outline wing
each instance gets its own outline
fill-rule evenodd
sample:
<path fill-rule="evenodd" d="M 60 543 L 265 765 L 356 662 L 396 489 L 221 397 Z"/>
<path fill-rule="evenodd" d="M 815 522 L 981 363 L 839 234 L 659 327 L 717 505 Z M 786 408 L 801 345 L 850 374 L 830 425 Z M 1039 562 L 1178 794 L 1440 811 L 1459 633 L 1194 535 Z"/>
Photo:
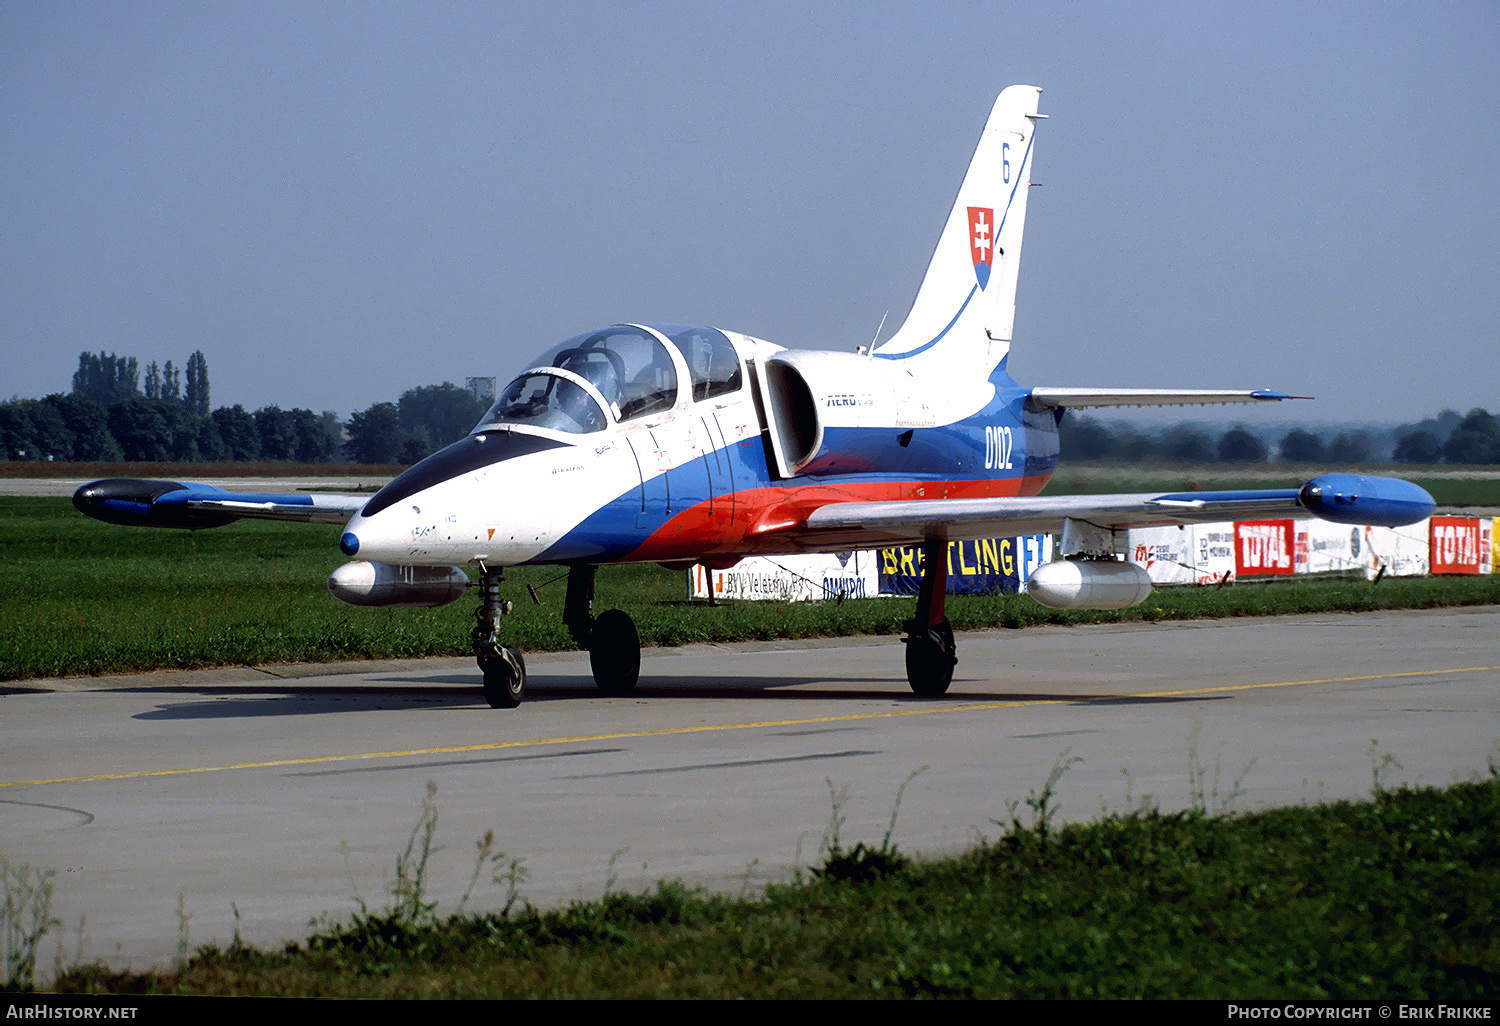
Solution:
<path fill-rule="evenodd" d="M 1069 521 L 1106 531 L 1131 527 L 1256 519 L 1317 517 L 1341 523 L 1394 527 L 1417 522 L 1431 515 L 1435 503 L 1421 487 L 1399 479 L 1327 473 L 1298 488 L 1255 490 L 887 502 L 832 503 L 810 513 L 801 539 L 817 549 L 859 548 L 919 543 L 928 539 L 960 540 L 1061 532 Z"/>
<path fill-rule="evenodd" d="M 95 481 L 80 487 L 72 496 L 75 507 L 90 517 L 112 523 L 134 526 L 159 526 L 195 529 L 219 526 L 243 517 L 292 521 L 343 524 L 370 500 L 370 494 L 291 493 L 287 494 L 230 492 L 214 486 L 153 479 L 114 478 Z"/>

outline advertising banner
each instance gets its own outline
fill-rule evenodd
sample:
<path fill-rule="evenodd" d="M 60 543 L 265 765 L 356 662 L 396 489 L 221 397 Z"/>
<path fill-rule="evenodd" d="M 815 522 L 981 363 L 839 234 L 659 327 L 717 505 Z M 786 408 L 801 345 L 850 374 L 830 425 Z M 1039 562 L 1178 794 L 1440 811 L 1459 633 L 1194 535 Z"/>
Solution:
<path fill-rule="evenodd" d="M 1127 552 L 1131 560 L 1145 568 L 1153 584 L 1205 584 L 1222 582 L 1227 574 L 1232 581 L 1236 569 L 1234 527 L 1232 522 L 1175 526 L 1132 528 L 1127 533 Z"/>
<path fill-rule="evenodd" d="M 1425 522 L 1396 529 L 1382 527 L 1342 525 L 1322 520 L 1299 521 L 1296 530 L 1296 572 L 1300 574 L 1361 573 L 1368 579 L 1374 579 L 1384 567 L 1384 576 L 1422 576 L 1428 572 L 1428 529 Z"/>
<path fill-rule="evenodd" d="M 1426 520 L 1399 528 L 1367 527 L 1360 529 L 1367 561 L 1366 576 L 1373 578 L 1383 566 L 1386 576 L 1426 576 L 1429 572 L 1429 527 Z"/>
<path fill-rule="evenodd" d="M 1481 572 L 1481 519 L 1468 517 L 1435 516 L 1430 519 L 1430 553 L 1432 574 L 1477 574 Z"/>
<path fill-rule="evenodd" d="M 1014 593 L 1023 590 L 1023 583 L 1034 569 L 1052 559 L 1052 535 L 1036 535 L 1014 538 L 986 539 L 948 543 L 947 590 L 949 595 Z M 882 594 L 915 595 L 919 591 L 922 568 L 921 550 L 911 547 L 880 549 L 878 555 L 879 590 Z"/>
<path fill-rule="evenodd" d="M 1294 520 L 1270 520 L 1266 521 L 1236 521 L 1235 526 L 1235 544 L 1236 576 L 1279 574 L 1291 574 L 1294 570 Z"/>
<path fill-rule="evenodd" d="M 830 599 L 875 597 L 877 593 L 876 560 L 874 551 L 861 551 L 832 554 L 810 554 L 781 557 L 755 557 L 744 559 L 728 570 L 712 570 L 696 564 L 688 573 L 690 598 L 709 598 L 710 574 L 714 598 L 780 601 L 804 601 Z"/>

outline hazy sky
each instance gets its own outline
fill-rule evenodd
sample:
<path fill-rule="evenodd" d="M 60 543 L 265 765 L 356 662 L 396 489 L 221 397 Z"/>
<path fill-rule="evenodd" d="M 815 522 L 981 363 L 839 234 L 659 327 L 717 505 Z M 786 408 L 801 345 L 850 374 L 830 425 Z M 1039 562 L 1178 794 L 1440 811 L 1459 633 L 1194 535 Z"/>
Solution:
<path fill-rule="evenodd" d="M 213 403 L 358 411 L 416 385 L 511 373 L 570 333 L 621 320 L 711 323 L 792 346 L 848 349 L 893 332 L 908 307 L 994 96 L 1011 82 L 1044 88 L 1020 288 L 1011 370 L 1024 384 L 1276 388 L 1318 396 L 1295 411 L 1310 421 L 1412 421 L 1446 407 L 1500 409 L 1500 196 L 1500 3 L 1099 4 L 683 3 L 62 3 L 0 1 L 1 397 L 66 391 L 83 349 L 183 365 L 196 348 L 207 354 Z"/>

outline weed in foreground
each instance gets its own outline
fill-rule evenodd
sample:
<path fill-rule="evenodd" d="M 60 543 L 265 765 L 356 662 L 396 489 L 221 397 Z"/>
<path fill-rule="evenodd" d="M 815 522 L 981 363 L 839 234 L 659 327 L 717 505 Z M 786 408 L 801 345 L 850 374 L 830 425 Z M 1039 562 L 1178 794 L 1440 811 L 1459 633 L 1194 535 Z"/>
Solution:
<path fill-rule="evenodd" d="M 1372 797 L 1378 798 L 1385 794 L 1389 793 L 1390 789 L 1387 778 L 1392 769 L 1400 770 L 1405 768 L 1391 752 L 1386 752 L 1377 759 L 1377 753 L 1379 746 L 1379 739 L 1371 739 L 1370 756 L 1372 767 Z M 1492 764 L 1492 773 L 1494 768 Z"/>
<path fill-rule="evenodd" d="M 62 924 L 51 913 L 56 870 L 41 870 L 26 864 L 14 865 L 0 854 L 0 872 L 3 876 L 4 893 L 3 916 L 3 949 L 5 972 L 3 988 L 7 990 L 24 990 L 34 988 L 37 952 L 41 941 L 52 928 Z"/>
<path fill-rule="evenodd" d="M 1200 814 L 1220 817 L 1227 815 L 1235 800 L 1244 793 L 1243 786 L 1244 781 L 1259 759 L 1250 760 L 1226 792 L 1221 795 L 1222 744 L 1215 760 L 1211 788 L 1207 781 L 1208 770 L 1201 761 L 1198 750 L 1198 733 L 1201 725 L 1196 719 L 1188 737 L 1189 761 L 1190 807 Z"/>
<path fill-rule="evenodd" d="M 1008 830 L 1001 842 L 1013 847 L 1032 845 L 1044 848 L 1048 842 L 1051 820 L 1056 810 L 1050 806 L 1056 784 L 1071 766 L 1083 761 L 1082 757 L 1068 757 L 1069 749 L 1064 749 L 1055 762 L 1039 795 L 1034 788 L 1024 802 L 1032 811 L 1032 823 L 1029 828 L 1022 824 L 1017 814 L 1020 801 L 1010 802 L 1008 808 L 1010 819 L 1009 824 L 996 819 L 991 822 Z"/>
<path fill-rule="evenodd" d="M 320 931 L 308 942 L 309 950 L 381 950 L 416 955 L 435 932 L 460 921 L 482 873 L 488 868 L 491 883 L 505 889 L 505 904 L 493 917 L 502 921 L 511 915 L 519 903 L 527 907 L 518 890 L 529 874 L 521 858 L 511 857 L 496 847 L 493 829 L 476 841 L 476 861 L 466 888 L 451 914 L 442 918 L 438 913 L 438 902 L 429 895 L 429 872 L 432 856 L 442 849 L 435 842 L 438 818 L 436 781 L 429 780 L 419 813 L 402 853 L 397 857 L 392 881 L 386 886 L 392 900 L 383 911 L 373 912 L 354 886 L 347 845 L 341 846 L 356 908 L 347 923 L 336 921 L 325 912 L 310 923 Z"/>
<path fill-rule="evenodd" d="M 929 767 L 925 765 L 910 773 L 899 787 L 887 829 L 879 845 L 871 846 L 859 841 L 852 849 L 844 849 L 840 836 L 845 821 L 841 809 L 848 797 L 847 791 L 835 791 L 831 780 L 827 780 L 832 804 L 829 826 L 820 849 L 821 865 L 810 869 L 814 879 L 858 883 L 903 875 L 912 868 L 912 860 L 900 852 L 891 840 L 905 790 L 914 779 Z"/>

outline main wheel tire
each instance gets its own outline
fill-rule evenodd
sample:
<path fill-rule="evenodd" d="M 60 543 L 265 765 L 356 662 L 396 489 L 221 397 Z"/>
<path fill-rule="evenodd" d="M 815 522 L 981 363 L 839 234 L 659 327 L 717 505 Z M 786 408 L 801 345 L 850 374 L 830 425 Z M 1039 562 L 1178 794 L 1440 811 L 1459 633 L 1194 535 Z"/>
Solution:
<path fill-rule="evenodd" d="M 605 694 L 622 695 L 630 693 L 638 682 L 640 666 L 640 645 L 637 629 L 631 617 L 620 610 L 614 609 L 605 612 L 596 619 L 590 635 L 590 662 L 596 684 Z"/>
<path fill-rule="evenodd" d="M 951 627 L 946 621 L 912 634 L 906 640 L 906 665 L 909 684 L 915 694 L 927 696 L 937 696 L 946 693 L 951 683 L 956 660 L 956 647 Z"/>
<path fill-rule="evenodd" d="M 519 649 L 507 646 L 502 648 L 499 657 L 481 659 L 479 664 L 483 674 L 483 688 L 487 704 L 493 708 L 514 708 L 520 704 L 525 694 L 526 676 L 524 658 Z"/>

